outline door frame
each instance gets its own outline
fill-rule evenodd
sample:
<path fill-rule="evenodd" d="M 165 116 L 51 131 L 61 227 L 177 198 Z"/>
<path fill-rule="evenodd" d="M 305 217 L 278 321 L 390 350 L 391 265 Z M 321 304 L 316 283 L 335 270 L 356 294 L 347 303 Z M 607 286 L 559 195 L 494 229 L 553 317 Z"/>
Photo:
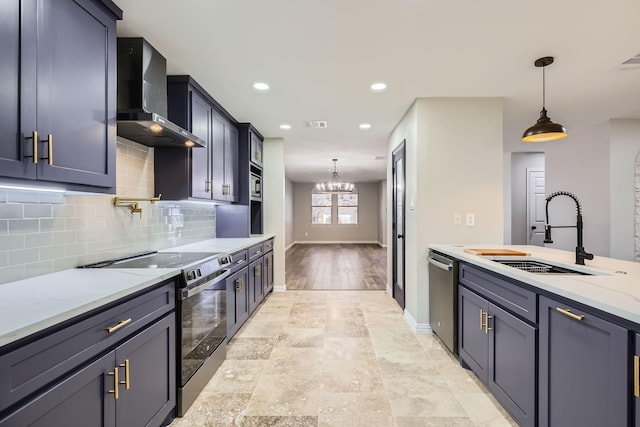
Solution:
<path fill-rule="evenodd" d="M 527 167 L 526 170 L 526 231 L 526 245 L 536 245 L 532 241 L 532 237 L 533 231 L 531 228 L 533 219 L 531 210 L 533 209 L 532 203 L 531 182 L 533 174 L 539 172 L 545 173 L 545 168 L 531 168 Z M 545 183 L 545 189 L 546 187 L 546 181 Z"/>
<path fill-rule="evenodd" d="M 406 279 L 406 244 L 405 240 L 406 220 L 406 152 L 405 148 L 407 139 L 403 139 L 399 146 L 394 149 L 392 153 L 392 252 L 392 295 L 403 310 L 405 307 Z M 397 230 L 397 210 L 398 194 L 396 182 L 396 163 L 399 158 L 403 161 L 402 176 L 403 188 L 401 196 L 402 212 L 402 230 Z M 399 239 L 402 243 L 402 248 L 401 266 L 398 265 L 398 243 Z M 402 282 L 401 286 L 397 286 L 399 269 L 401 269 Z M 397 238 L 400 234 L 403 238 Z"/>

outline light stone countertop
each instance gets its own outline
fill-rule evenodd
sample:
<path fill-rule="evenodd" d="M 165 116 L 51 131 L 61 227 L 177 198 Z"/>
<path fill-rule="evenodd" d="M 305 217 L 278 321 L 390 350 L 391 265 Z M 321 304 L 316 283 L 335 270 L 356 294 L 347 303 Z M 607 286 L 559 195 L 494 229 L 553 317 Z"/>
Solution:
<path fill-rule="evenodd" d="M 105 268 L 101 269 L 71 269 L 8 283 L 0 284 L 0 347 L 99 307 L 107 304 L 159 283 L 180 273 L 179 268 L 162 268 L 152 269 Z M 267 234 L 246 238 L 226 238 L 210 239 L 186 245 L 165 249 L 161 252 L 224 252 L 231 253 L 250 247 L 275 236 Z"/>
<path fill-rule="evenodd" d="M 537 288 L 587 305 L 640 325 L 640 263 L 597 256 L 592 260 L 585 260 L 585 266 L 575 265 L 575 252 L 533 246 L 468 244 L 462 245 L 430 244 L 429 248 L 462 261 L 467 262 L 528 284 Z M 537 274 L 524 271 L 494 262 L 492 259 L 533 259 L 576 270 L 593 273 L 593 276 L 564 274 L 554 275 Z M 509 248 L 531 253 L 528 257 L 514 256 L 480 256 L 464 252 L 464 248 Z"/>
<path fill-rule="evenodd" d="M 173 268 L 159 269 L 71 269 L 0 285 L 0 347 L 39 331 L 154 285 L 179 274 L 180 270 Z"/>
<path fill-rule="evenodd" d="M 246 249 L 276 236 L 272 234 L 263 234 L 261 235 L 251 235 L 251 237 L 245 238 L 217 238 L 205 240 L 198 242 L 180 246 L 165 249 L 160 252 L 220 252 L 231 253 Z"/>

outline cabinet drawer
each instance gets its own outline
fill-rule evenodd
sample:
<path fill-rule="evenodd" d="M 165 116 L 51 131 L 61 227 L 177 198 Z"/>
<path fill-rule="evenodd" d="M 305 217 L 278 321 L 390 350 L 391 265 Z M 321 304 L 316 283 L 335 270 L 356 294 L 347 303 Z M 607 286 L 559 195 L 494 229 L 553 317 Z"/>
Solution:
<path fill-rule="evenodd" d="M 258 257 L 262 256 L 263 252 L 263 245 L 264 244 L 260 243 L 249 248 L 249 260 L 252 260 Z"/>
<path fill-rule="evenodd" d="M 501 276 L 491 274 L 482 270 L 473 267 L 461 262 L 459 272 L 459 279 L 460 283 L 508 310 L 534 323 L 537 323 L 537 295 L 533 292 L 521 287 L 514 281 L 510 281 Z"/>
<path fill-rule="evenodd" d="M 119 342 L 123 339 L 175 308 L 175 283 L 173 279 L 152 290 L 133 298 L 128 297 L 110 304 L 104 309 L 98 309 L 50 330 L 39 333 L 40 337 L 0 357 L 0 411 L 32 393 Z"/>
<path fill-rule="evenodd" d="M 266 253 L 273 250 L 274 239 L 272 238 L 263 243 L 264 252 Z"/>
<path fill-rule="evenodd" d="M 236 272 L 242 268 L 247 267 L 249 258 L 247 250 L 244 250 L 231 254 L 232 262 L 231 272 L 232 274 Z"/>

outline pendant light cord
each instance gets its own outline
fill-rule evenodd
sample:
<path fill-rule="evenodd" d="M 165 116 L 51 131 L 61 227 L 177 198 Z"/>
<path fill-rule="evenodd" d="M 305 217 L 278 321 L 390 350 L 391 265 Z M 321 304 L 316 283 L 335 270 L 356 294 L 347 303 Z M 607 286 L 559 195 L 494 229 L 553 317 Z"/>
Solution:
<path fill-rule="evenodd" d="M 546 86 L 545 77 L 545 70 L 546 66 L 544 66 L 542 67 L 543 71 L 543 109 L 545 109 L 545 90 Z"/>

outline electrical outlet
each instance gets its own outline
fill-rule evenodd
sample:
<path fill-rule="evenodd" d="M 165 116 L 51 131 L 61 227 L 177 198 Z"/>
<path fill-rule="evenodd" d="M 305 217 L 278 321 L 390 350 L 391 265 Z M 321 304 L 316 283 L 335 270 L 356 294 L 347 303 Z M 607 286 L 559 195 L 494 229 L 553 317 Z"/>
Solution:
<path fill-rule="evenodd" d="M 475 214 L 473 213 L 467 213 L 466 216 L 466 225 L 469 226 L 474 226 L 475 224 Z"/>
<path fill-rule="evenodd" d="M 454 213 L 454 225 L 461 225 L 462 223 L 462 214 L 460 213 Z"/>

